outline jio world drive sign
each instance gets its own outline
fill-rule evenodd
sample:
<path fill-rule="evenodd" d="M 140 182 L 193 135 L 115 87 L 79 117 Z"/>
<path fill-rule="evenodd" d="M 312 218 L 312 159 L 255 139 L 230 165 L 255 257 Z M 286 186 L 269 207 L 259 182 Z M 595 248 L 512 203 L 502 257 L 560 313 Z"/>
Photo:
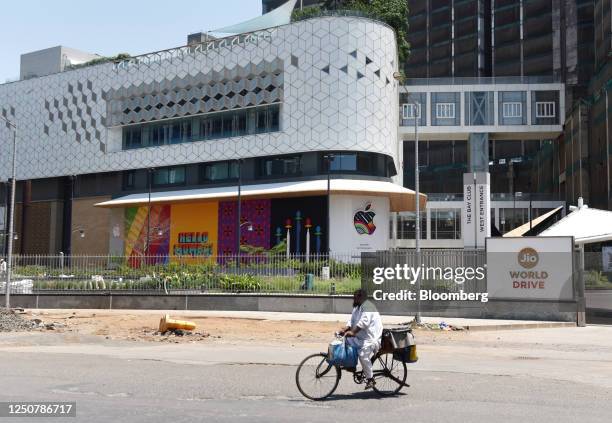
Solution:
<path fill-rule="evenodd" d="M 485 248 L 485 241 L 491 234 L 490 215 L 490 174 L 487 172 L 474 172 L 463 174 L 463 186 L 464 184 L 463 196 L 464 200 L 462 218 L 462 228 L 464 244 L 465 248 Z"/>
<path fill-rule="evenodd" d="M 572 237 L 517 237 L 515 238 L 487 238 L 486 243 L 487 269 L 487 289 L 490 298 L 505 299 L 556 300 L 558 301 L 574 299 L 573 278 L 573 246 L 574 242 Z"/>

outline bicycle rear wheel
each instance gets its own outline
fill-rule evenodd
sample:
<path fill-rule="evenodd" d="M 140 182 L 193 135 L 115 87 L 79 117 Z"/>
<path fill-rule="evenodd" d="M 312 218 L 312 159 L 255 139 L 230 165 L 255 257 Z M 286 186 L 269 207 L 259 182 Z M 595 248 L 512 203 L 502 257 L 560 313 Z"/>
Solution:
<path fill-rule="evenodd" d="M 326 354 L 320 353 L 308 356 L 300 363 L 296 372 L 296 382 L 298 389 L 302 395 L 312 400 L 322 400 L 333 394 L 337 387 L 340 379 L 340 368 L 326 362 Z"/>
<path fill-rule="evenodd" d="M 386 354 L 382 354 L 373 361 L 373 376 L 376 383 L 373 389 L 379 394 L 384 396 L 388 396 L 396 394 L 400 391 L 405 384 L 407 373 L 407 368 L 405 363 L 394 359 L 393 353 L 388 353 Z"/>

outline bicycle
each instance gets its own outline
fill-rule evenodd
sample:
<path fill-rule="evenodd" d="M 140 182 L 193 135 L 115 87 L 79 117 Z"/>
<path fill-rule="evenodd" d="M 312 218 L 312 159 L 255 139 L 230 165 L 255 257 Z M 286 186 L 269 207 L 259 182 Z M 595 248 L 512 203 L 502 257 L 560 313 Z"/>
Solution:
<path fill-rule="evenodd" d="M 333 365 L 327 362 L 328 353 L 323 352 L 307 356 L 299 365 L 296 371 L 296 382 L 299 392 L 309 399 L 317 401 L 323 400 L 332 395 L 336 390 L 342 375 L 342 370 L 353 373 L 353 380 L 357 385 L 366 382 L 362 370 L 358 371 L 354 368 Z M 383 342 L 379 351 L 372 356 L 373 372 L 375 383 L 373 390 L 381 396 L 391 396 L 397 394 L 404 386 L 409 387 L 410 385 L 406 384 L 407 372 L 406 362 L 396 358 L 396 350 Z"/>

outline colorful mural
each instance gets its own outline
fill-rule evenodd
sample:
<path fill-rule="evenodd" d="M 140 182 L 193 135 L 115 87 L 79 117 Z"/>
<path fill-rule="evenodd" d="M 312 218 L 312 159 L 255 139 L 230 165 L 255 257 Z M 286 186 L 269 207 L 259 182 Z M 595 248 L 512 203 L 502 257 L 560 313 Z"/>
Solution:
<path fill-rule="evenodd" d="M 298 254 L 305 254 L 308 246 L 310 253 L 314 254 L 326 252 L 326 241 L 325 237 L 327 201 L 325 196 L 308 197 L 279 199 L 272 199 L 271 230 L 271 244 L 276 245 L 286 239 L 289 232 L 290 252 Z"/>
<path fill-rule="evenodd" d="M 147 225 L 148 206 L 125 208 L 125 231 L 124 254 L 130 258 L 132 265 L 137 266 L 143 264 L 143 256 L 150 256 L 148 263 L 166 262 L 169 258 L 182 261 L 210 257 L 236 254 L 236 233 L 237 201 L 212 201 L 196 203 L 181 203 L 170 205 L 151 205 L 150 225 Z M 289 238 L 290 253 L 305 254 L 307 250 L 313 254 L 325 252 L 326 210 L 326 197 L 306 197 L 300 198 L 243 200 L 241 210 L 241 244 L 268 249 Z M 149 244 L 147 247 L 147 232 L 149 232 Z"/>
<path fill-rule="evenodd" d="M 124 253 L 134 265 L 140 265 L 143 257 L 151 257 L 146 261 L 149 263 L 162 262 L 166 260 L 169 250 L 169 242 L 168 235 L 170 227 L 170 221 L 171 209 L 169 205 L 152 205 L 150 212 L 150 221 L 148 221 L 148 207 L 144 206 L 132 208 L 127 208 L 125 212 L 125 219 L 126 227 L 125 231 L 126 237 L 124 247 Z"/>
<path fill-rule="evenodd" d="M 170 239 L 170 253 L 174 258 L 185 257 L 197 258 L 214 256 L 217 255 L 218 225 L 218 202 L 207 202 L 203 203 L 182 203 L 172 205 Z"/>
<path fill-rule="evenodd" d="M 269 249 L 270 247 L 270 237 L 271 200 L 265 199 L 261 200 L 243 200 L 241 203 L 241 223 L 244 224 L 241 228 L 241 245 L 247 245 Z M 237 201 L 224 201 L 219 203 L 219 246 L 218 251 L 220 255 L 229 255 L 236 254 L 236 237 Z M 248 230 L 249 226 L 252 226 L 252 231 Z"/>

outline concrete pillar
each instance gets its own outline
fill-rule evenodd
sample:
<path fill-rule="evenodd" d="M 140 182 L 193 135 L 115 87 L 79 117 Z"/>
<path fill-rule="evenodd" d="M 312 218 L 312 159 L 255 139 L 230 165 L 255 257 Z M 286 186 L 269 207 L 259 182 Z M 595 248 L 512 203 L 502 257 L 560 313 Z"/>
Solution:
<path fill-rule="evenodd" d="M 485 248 L 485 239 L 491 235 L 490 208 L 491 204 L 490 197 L 490 174 L 488 173 L 489 157 L 488 133 L 471 133 L 468 140 L 468 167 L 469 173 L 464 173 L 464 203 L 462 213 L 462 231 L 465 248 Z"/>
<path fill-rule="evenodd" d="M 468 159 L 469 163 L 468 170 L 470 172 L 488 172 L 489 158 L 488 133 L 470 133 L 468 141 Z"/>

